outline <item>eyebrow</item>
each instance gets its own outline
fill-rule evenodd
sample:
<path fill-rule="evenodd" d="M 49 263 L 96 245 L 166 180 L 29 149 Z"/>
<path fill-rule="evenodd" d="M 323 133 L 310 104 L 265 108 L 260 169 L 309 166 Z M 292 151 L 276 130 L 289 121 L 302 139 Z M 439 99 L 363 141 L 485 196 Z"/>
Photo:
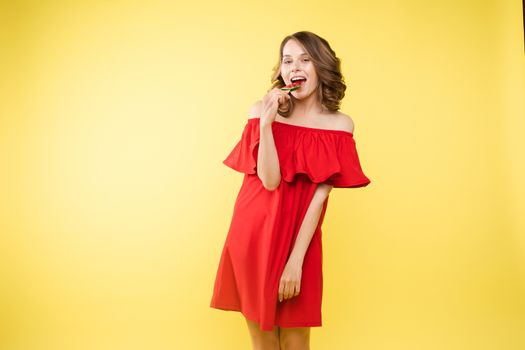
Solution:
<path fill-rule="evenodd" d="M 291 55 L 286 54 L 288 55 L 283 55 L 283 59 L 285 57 L 291 57 Z M 307 53 L 303 53 L 298 56 L 309 55 Z"/>

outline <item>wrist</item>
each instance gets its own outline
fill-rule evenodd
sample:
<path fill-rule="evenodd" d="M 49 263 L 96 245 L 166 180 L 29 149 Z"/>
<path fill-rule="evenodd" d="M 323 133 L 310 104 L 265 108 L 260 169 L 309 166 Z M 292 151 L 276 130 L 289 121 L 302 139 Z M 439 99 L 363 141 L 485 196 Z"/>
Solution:
<path fill-rule="evenodd" d="M 288 262 L 289 262 L 300 265 L 302 265 L 304 260 L 304 255 L 296 254 L 294 254 L 293 251 L 288 260 Z"/>
<path fill-rule="evenodd" d="M 260 119 L 260 129 L 271 129 L 272 121 L 268 121 L 264 119 Z"/>

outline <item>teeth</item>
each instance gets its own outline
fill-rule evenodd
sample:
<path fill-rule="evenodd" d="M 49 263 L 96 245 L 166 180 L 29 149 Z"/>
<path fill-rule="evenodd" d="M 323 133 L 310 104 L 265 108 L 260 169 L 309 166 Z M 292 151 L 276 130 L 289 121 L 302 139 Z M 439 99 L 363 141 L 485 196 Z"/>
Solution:
<path fill-rule="evenodd" d="M 307 79 L 304 77 L 295 77 L 290 80 L 293 82 L 300 79 Z"/>

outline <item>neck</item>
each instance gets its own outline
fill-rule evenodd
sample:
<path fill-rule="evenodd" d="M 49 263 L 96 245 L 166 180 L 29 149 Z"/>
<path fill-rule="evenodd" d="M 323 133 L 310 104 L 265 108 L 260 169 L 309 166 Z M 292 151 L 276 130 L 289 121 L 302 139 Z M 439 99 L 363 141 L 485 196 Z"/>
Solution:
<path fill-rule="evenodd" d="M 295 98 L 294 103 L 294 108 L 293 113 L 297 118 L 306 119 L 313 119 L 317 115 L 321 114 L 325 112 L 325 110 L 322 105 L 318 102 L 316 92 L 315 92 L 305 98 L 300 100 Z"/>

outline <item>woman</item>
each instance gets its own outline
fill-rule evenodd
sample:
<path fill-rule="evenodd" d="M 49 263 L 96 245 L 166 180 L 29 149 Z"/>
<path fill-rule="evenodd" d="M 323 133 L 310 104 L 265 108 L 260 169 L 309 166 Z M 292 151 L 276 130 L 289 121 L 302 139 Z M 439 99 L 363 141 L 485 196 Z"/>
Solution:
<path fill-rule="evenodd" d="M 326 40 L 309 31 L 301 31 L 284 38 L 281 44 L 279 62 L 274 69 L 272 89 L 251 107 L 241 138 L 223 163 L 245 175 L 235 203 L 232 219 L 220 260 L 210 306 L 217 309 L 239 311 L 245 316 L 254 349 L 309 349 L 310 327 L 321 326 L 322 278 L 322 234 L 321 227 L 327 206 L 329 193 L 333 187 L 365 187 L 371 182 L 362 171 L 353 136 L 354 126 L 351 117 L 337 111 L 346 88 L 340 69 L 340 62 Z M 300 80 L 300 88 L 286 93 L 280 88 Z"/>

